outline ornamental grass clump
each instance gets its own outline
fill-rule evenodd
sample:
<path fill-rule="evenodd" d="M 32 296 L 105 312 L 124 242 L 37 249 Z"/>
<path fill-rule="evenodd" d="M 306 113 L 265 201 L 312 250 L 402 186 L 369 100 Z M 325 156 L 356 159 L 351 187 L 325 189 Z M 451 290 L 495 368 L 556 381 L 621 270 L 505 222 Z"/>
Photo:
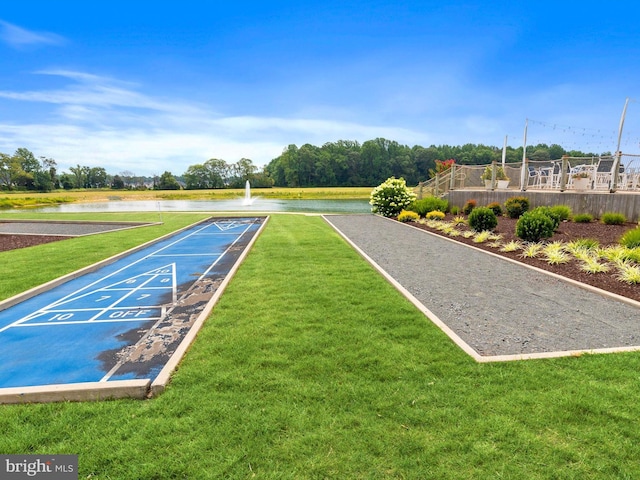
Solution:
<path fill-rule="evenodd" d="M 484 230 L 482 231 L 478 231 L 480 232 L 474 234 L 472 241 L 475 243 L 484 243 L 490 240 L 492 233 L 492 232 L 488 230 Z"/>
<path fill-rule="evenodd" d="M 493 231 L 498 223 L 497 217 L 493 210 L 487 207 L 477 207 L 469 214 L 468 221 L 469 227 L 477 232 L 488 231 Z"/>
<path fill-rule="evenodd" d="M 516 235 L 523 240 L 529 242 L 539 242 L 541 239 L 553 236 L 555 229 L 555 221 L 542 211 L 531 211 L 529 212 L 525 212 L 518 220 L 516 224 Z"/>
<path fill-rule="evenodd" d="M 539 243 L 527 243 L 523 248 L 520 256 L 524 258 L 536 258 L 541 252 L 543 248 L 543 244 Z"/>
<path fill-rule="evenodd" d="M 372 212 L 380 214 L 386 217 L 392 217 L 397 215 L 404 209 L 405 209 L 415 200 L 416 196 L 414 192 L 407 188 L 404 178 L 396 179 L 395 177 L 391 177 L 371 191 L 370 202 Z"/>
<path fill-rule="evenodd" d="M 628 248 L 633 248 L 640 247 L 640 227 L 630 230 L 623 234 L 619 241 L 620 244 Z"/>
<path fill-rule="evenodd" d="M 599 257 L 607 260 L 612 263 L 616 265 L 623 264 L 629 260 L 629 254 L 630 250 L 625 247 L 621 245 L 611 245 L 598 249 L 598 253 Z"/>
<path fill-rule="evenodd" d="M 605 212 L 601 218 L 601 222 L 607 225 L 621 225 L 626 222 L 626 218 L 623 214 L 619 213 L 611 212 Z"/>
<path fill-rule="evenodd" d="M 580 258 L 581 262 L 579 266 L 580 270 L 590 274 L 605 273 L 610 270 L 610 266 L 604 263 L 600 263 L 599 259 L 595 257 L 591 256 L 587 256 L 581 259 Z"/>
<path fill-rule="evenodd" d="M 582 214 L 577 214 L 573 216 L 572 220 L 576 223 L 589 223 L 593 221 L 593 217 L 591 214 L 585 213 L 580 213 Z"/>
<path fill-rule="evenodd" d="M 621 281 L 630 284 L 640 284 L 640 266 L 625 262 L 617 265 L 618 271 L 616 278 Z"/>
<path fill-rule="evenodd" d="M 510 241 L 506 243 L 500 248 L 500 251 L 505 252 L 514 252 L 519 250 L 522 248 L 522 244 L 518 241 Z"/>
<path fill-rule="evenodd" d="M 570 261 L 570 256 L 568 255 L 562 242 L 553 242 L 548 244 L 543 248 L 542 252 L 545 258 L 548 263 L 553 265 L 566 263 Z"/>

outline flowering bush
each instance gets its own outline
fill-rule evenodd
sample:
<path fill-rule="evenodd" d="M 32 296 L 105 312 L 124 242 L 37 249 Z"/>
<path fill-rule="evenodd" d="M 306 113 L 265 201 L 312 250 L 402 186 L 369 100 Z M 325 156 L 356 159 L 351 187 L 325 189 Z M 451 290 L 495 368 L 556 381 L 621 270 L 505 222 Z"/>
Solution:
<path fill-rule="evenodd" d="M 402 178 L 398 179 L 391 177 L 372 190 L 369 203 L 372 207 L 372 212 L 381 214 L 386 217 L 390 217 L 398 215 L 401 211 L 407 207 L 416 199 L 416 195 L 406 186 L 406 181 Z"/>
<path fill-rule="evenodd" d="M 431 178 L 435 177 L 437 174 L 447 172 L 456 163 L 454 158 L 443 161 L 436 159 L 435 162 L 435 169 L 429 169 L 429 173 Z"/>

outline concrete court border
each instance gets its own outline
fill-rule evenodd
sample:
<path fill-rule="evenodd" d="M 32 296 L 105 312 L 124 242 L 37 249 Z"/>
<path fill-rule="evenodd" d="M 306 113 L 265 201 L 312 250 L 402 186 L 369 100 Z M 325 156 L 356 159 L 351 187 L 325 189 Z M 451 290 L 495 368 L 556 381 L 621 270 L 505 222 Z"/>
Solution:
<path fill-rule="evenodd" d="M 266 215 L 243 215 L 247 217 L 263 217 L 264 221 L 254 235 L 196 319 L 188 332 L 153 382 L 149 379 L 117 380 L 106 382 L 85 382 L 69 384 L 0 388 L 0 404 L 39 403 L 70 401 L 91 401 L 128 398 L 139 399 L 148 398 L 163 392 L 177 366 L 196 337 L 213 308 L 267 224 L 270 216 Z M 101 261 L 73 272 L 0 302 L 0 311 L 84 274 L 92 272 L 121 258 L 178 234 L 183 231 L 211 220 L 210 216 L 204 219 L 120 253 Z"/>
<path fill-rule="evenodd" d="M 589 349 L 566 350 L 520 354 L 489 355 L 485 356 L 479 354 L 433 312 L 427 307 L 369 256 L 345 234 L 329 220 L 330 215 L 322 215 L 325 221 L 361 256 L 369 263 L 392 285 L 434 324 L 439 328 L 462 350 L 479 363 L 503 362 L 521 360 L 544 359 L 564 357 L 576 357 L 585 354 L 597 354 L 631 352 L 640 351 L 640 345 L 631 346 Z M 603 296 L 623 302 L 640 309 L 640 302 L 579 282 L 533 266 L 522 263 L 470 245 L 465 244 L 443 236 L 403 223 L 406 228 L 412 228 L 421 232 L 477 251 L 537 272 L 554 277 L 556 279 Z M 392 223 L 397 221 L 384 217 L 380 217 Z"/>
<path fill-rule="evenodd" d="M 34 232 L 13 230 L 3 231 L 0 227 L 0 235 L 7 235 L 44 236 L 54 236 L 74 238 L 131 229 L 159 225 L 163 222 L 145 222 L 123 221 L 103 221 L 81 220 L 54 220 L 32 219 L 0 219 L 0 226 L 7 225 L 21 225 L 50 227 L 54 225 L 63 225 L 76 227 L 80 227 L 77 233 L 68 233 L 56 231 Z M 82 226 L 103 226 L 107 228 L 102 229 L 82 232 Z"/>

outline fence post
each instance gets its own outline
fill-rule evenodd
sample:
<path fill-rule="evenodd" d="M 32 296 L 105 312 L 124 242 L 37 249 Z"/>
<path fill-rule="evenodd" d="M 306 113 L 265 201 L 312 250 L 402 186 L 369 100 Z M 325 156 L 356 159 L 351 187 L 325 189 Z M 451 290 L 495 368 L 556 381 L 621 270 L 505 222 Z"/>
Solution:
<path fill-rule="evenodd" d="M 523 163 L 520 177 L 521 185 L 520 190 L 524 192 L 525 191 L 527 190 L 529 178 L 528 163 L 528 158 L 525 157 Z"/>
<path fill-rule="evenodd" d="M 497 185 L 497 163 L 494 159 L 494 161 L 492 161 L 492 165 L 491 186 L 491 190 L 493 191 L 496 189 Z"/>
<path fill-rule="evenodd" d="M 611 172 L 610 189 L 610 193 L 615 193 L 617 189 L 617 180 L 618 178 L 622 152 L 621 151 L 617 151 L 614 157 L 614 161 L 613 166 Z"/>
<path fill-rule="evenodd" d="M 440 173 L 437 172 L 435 176 L 434 195 L 434 196 L 438 196 L 439 194 L 439 187 L 440 177 Z"/>
<path fill-rule="evenodd" d="M 563 154 L 562 159 L 560 177 L 560 190 L 561 192 L 565 191 L 566 188 L 567 176 L 568 156 Z"/>
<path fill-rule="evenodd" d="M 454 164 L 452 164 L 449 170 L 450 170 L 450 177 L 449 190 L 454 190 L 455 188 L 455 173 L 456 165 Z"/>

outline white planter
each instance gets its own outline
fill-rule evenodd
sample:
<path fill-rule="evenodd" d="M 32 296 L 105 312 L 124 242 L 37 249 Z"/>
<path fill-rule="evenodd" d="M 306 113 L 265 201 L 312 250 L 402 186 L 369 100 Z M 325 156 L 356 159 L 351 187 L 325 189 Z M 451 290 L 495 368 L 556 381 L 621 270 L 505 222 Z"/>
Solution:
<path fill-rule="evenodd" d="M 489 180 L 485 179 L 484 182 L 486 189 L 491 189 L 492 187 L 492 182 L 489 178 Z"/>
<path fill-rule="evenodd" d="M 574 177 L 573 182 L 574 189 L 579 190 L 584 190 L 588 188 L 590 180 L 589 178 L 575 178 Z"/>
<path fill-rule="evenodd" d="M 500 189 L 507 189 L 509 184 L 509 180 L 498 180 L 497 183 L 497 188 Z"/>

